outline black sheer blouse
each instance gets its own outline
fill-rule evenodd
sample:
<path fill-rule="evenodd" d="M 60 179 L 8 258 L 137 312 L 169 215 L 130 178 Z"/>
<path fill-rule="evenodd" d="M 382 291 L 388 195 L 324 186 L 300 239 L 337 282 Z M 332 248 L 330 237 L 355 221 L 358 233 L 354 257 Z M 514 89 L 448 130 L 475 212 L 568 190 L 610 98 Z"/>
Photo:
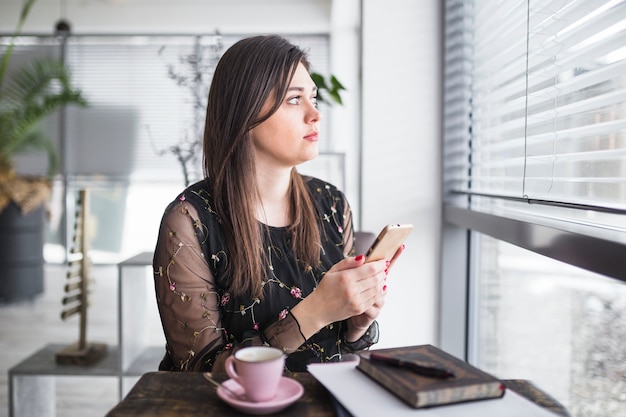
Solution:
<path fill-rule="evenodd" d="M 153 262 L 157 300 L 167 344 L 165 357 L 160 366 L 160 370 L 194 370 L 199 371 L 220 370 L 227 355 L 242 346 L 266 344 L 281 348 L 287 353 L 286 368 L 292 371 L 305 371 L 307 363 L 336 361 L 341 358 L 345 322 L 332 323 L 307 340 L 302 336 L 297 322 L 289 310 L 314 290 L 328 269 L 345 256 L 353 255 L 354 234 L 350 207 L 343 193 L 333 186 L 316 178 L 306 178 L 306 182 L 314 199 L 322 228 L 322 250 L 319 265 L 305 266 L 295 258 L 286 228 L 264 227 L 265 248 L 269 261 L 268 279 L 264 283 L 264 300 L 232 296 L 226 289 L 225 269 L 229 256 L 225 241 L 207 184 L 203 181 L 190 186 L 168 206 L 162 220 Z M 285 346 L 300 346 L 292 351 Z"/>

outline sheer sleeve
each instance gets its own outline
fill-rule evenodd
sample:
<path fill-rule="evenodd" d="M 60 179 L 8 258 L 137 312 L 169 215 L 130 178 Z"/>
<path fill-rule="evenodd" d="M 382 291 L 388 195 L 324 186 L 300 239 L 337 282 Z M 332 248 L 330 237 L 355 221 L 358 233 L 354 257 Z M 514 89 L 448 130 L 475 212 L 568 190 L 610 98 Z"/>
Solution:
<path fill-rule="evenodd" d="M 343 250 L 344 256 L 356 256 L 354 243 L 355 237 L 352 214 L 351 208 L 348 201 L 344 194 L 343 199 L 344 204 L 343 217 L 344 221 L 343 228 Z"/>
<path fill-rule="evenodd" d="M 195 209 L 186 203 L 178 202 L 169 208 L 162 220 L 153 262 L 157 302 L 167 344 L 172 370 L 197 370 L 204 363 L 214 357 L 225 346 L 219 311 L 219 294 L 216 288 L 214 278 L 204 257 L 195 229 L 201 227 Z"/>
<path fill-rule="evenodd" d="M 353 353 L 361 350 L 368 349 L 373 345 L 377 343 L 379 338 L 379 325 L 375 319 L 365 333 L 357 340 L 353 342 L 348 342 L 344 339 L 342 342 L 342 350 L 347 353 Z M 353 225 L 352 212 L 349 204 L 344 195 L 344 209 L 343 216 L 344 220 L 343 231 L 344 256 L 356 256 L 355 233 Z M 343 320 L 342 325 L 344 332 L 348 326 L 348 320 Z"/>
<path fill-rule="evenodd" d="M 242 346 L 267 344 L 280 348 L 288 354 L 294 351 L 306 341 L 301 334 L 299 325 L 293 316 L 287 310 L 265 329 L 264 333 L 246 334 L 243 341 L 229 340 L 226 336 L 229 332 L 223 328 L 220 312 L 220 292 L 217 287 L 214 276 L 205 258 L 202 243 L 198 237 L 206 233 L 196 233 L 197 229 L 206 227 L 198 220 L 197 210 L 191 205 L 185 202 L 178 202 L 169 208 L 162 220 L 153 262 L 157 302 L 167 344 L 167 356 L 169 366 L 160 366 L 161 370 L 198 371 L 222 371 L 227 356 Z"/>

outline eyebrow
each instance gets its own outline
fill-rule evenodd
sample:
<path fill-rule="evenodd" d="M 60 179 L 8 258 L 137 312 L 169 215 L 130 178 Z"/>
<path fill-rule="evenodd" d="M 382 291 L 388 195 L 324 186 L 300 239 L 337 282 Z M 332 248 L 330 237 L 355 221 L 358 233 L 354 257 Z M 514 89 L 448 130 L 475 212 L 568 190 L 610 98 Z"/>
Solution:
<path fill-rule="evenodd" d="M 304 87 L 296 86 L 291 86 L 293 87 L 289 87 L 287 91 L 296 91 L 305 92 L 306 89 Z M 311 91 L 314 92 L 315 92 L 318 90 L 317 86 L 314 85 Z"/>

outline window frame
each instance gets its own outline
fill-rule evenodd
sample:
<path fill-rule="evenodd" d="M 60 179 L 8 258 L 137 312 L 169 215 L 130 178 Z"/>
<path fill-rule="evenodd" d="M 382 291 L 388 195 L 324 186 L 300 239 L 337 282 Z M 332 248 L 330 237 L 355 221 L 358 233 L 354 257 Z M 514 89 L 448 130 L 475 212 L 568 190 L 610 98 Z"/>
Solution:
<path fill-rule="evenodd" d="M 622 233 L 615 239 L 603 231 L 592 226 L 576 225 L 570 222 L 549 221 L 544 223 L 540 219 L 506 217 L 496 212 L 488 212 L 472 209 L 472 196 L 468 194 L 444 194 L 442 204 L 442 234 L 438 340 L 441 348 L 471 362 L 473 358 L 471 342 L 475 324 L 472 293 L 474 263 L 478 259 L 476 238 L 478 232 L 547 257 L 626 283 L 626 242 Z M 449 79 L 444 78 L 444 82 L 457 89 L 455 97 L 448 104 L 444 98 L 443 117 L 468 110 L 467 103 L 471 102 L 471 95 L 459 81 L 463 76 L 463 68 L 472 63 L 456 60 L 457 67 L 446 68 L 446 59 L 444 51 L 444 71 Z M 462 43 L 453 43 L 459 38 L 450 40 L 452 36 L 466 36 L 457 26 L 458 33 L 449 34 L 445 14 L 449 14 L 448 19 L 469 19 L 465 11 L 471 9 L 471 3 L 451 0 L 444 6 L 444 44 L 450 41 L 450 46 L 444 45 L 454 53 L 462 54 Z M 444 158 L 451 159 L 449 155 L 459 154 L 459 149 L 446 149 L 448 136 L 454 141 L 460 135 L 471 139 L 466 119 L 462 119 L 454 130 L 447 131 L 445 125 L 442 145 Z M 624 216 L 623 212 L 617 212 L 615 216 Z M 479 197 L 497 199 L 499 196 Z M 444 190 L 446 178 L 442 175 Z M 581 208 L 594 210 L 594 206 Z M 441 87 L 446 92 L 447 84 Z M 529 200 L 518 204 L 529 204 Z"/>

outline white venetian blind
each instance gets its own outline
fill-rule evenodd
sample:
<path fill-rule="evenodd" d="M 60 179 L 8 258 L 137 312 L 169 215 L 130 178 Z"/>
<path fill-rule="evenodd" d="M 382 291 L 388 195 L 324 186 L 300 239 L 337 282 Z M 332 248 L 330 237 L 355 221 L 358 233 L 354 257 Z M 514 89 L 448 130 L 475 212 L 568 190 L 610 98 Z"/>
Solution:
<path fill-rule="evenodd" d="M 455 190 L 465 190 L 469 177 L 470 146 L 471 84 L 472 34 L 473 4 L 464 0 L 448 0 L 445 5 L 444 22 L 444 89 L 443 106 L 444 118 L 443 141 L 444 190 L 448 192 L 443 196 L 450 201 L 454 196 L 451 192 Z"/>
<path fill-rule="evenodd" d="M 171 148 L 177 145 L 189 150 L 189 143 L 202 140 L 206 100 L 213 70 L 221 54 L 243 36 L 231 35 L 225 36 L 205 35 L 201 36 L 79 36 L 71 38 L 67 48 L 68 62 L 73 70 L 76 82 L 84 91 L 91 104 L 87 109 L 69 109 L 67 127 L 67 173 L 71 176 L 103 176 L 114 180 L 125 179 L 146 180 L 165 179 L 179 181 L 182 176 L 182 168 Z M 295 36 L 291 39 L 309 50 L 311 60 L 319 71 L 326 72 L 328 67 L 328 36 Z M 201 145 L 197 149 L 195 164 L 189 166 L 192 181 L 201 178 Z M 202 80 L 192 81 L 201 74 Z M 221 48 L 216 48 L 217 42 L 221 42 Z M 177 79 L 170 77 L 172 70 Z M 191 64 L 195 60 L 200 62 L 196 65 Z"/>
<path fill-rule="evenodd" d="M 89 100 L 90 106 L 84 110 L 68 109 L 68 129 L 66 137 L 66 172 L 69 177 L 105 177 L 111 180 L 127 180 L 132 176 L 136 178 L 165 178 L 179 180 L 181 173 L 174 154 L 166 150 L 187 138 L 189 141 L 199 139 L 196 131 L 191 89 L 168 77 L 168 65 L 179 75 L 190 78 L 193 69 L 185 62 L 185 58 L 194 54 L 194 37 L 106 37 L 73 37 L 68 44 L 67 62 L 73 70 L 74 78 Z"/>
<path fill-rule="evenodd" d="M 446 38 L 446 155 L 456 148 L 455 155 L 467 154 L 454 162 L 446 161 L 446 184 L 449 195 L 481 195 L 537 203 L 545 205 L 621 212 L 626 209 L 626 0 L 513 0 L 494 2 L 489 0 L 447 1 Z M 527 213 L 543 209 L 535 204 L 516 208 Z M 483 197 L 472 201 L 485 201 Z"/>

